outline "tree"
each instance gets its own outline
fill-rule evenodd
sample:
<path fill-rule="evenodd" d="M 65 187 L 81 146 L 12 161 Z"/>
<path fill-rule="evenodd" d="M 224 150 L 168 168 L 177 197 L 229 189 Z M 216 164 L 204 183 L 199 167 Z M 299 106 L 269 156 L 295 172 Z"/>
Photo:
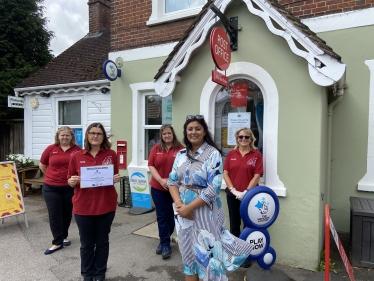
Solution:
<path fill-rule="evenodd" d="M 23 80 L 50 61 L 53 56 L 48 48 L 50 41 L 54 36 L 54 33 L 46 29 L 47 20 L 44 16 L 45 7 L 42 5 L 45 0 L 0 0 L 0 96 L 0 118 L 19 118 L 23 116 L 23 110 L 20 109 L 8 108 L 7 99 L 7 95 L 14 95 L 13 89 Z"/>

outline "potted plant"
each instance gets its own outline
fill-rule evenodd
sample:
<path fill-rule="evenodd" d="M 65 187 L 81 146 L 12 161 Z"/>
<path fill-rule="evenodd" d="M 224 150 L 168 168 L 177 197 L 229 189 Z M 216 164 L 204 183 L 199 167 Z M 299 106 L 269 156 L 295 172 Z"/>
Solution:
<path fill-rule="evenodd" d="M 26 157 L 22 154 L 8 154 L 10 155 L 6 155 L 6 160 L 15 162 L 16 166 L 17 169 L 24 168 L 28 167 L 35 166 L 34 161 L 29 158 L 31 157 Z"/>

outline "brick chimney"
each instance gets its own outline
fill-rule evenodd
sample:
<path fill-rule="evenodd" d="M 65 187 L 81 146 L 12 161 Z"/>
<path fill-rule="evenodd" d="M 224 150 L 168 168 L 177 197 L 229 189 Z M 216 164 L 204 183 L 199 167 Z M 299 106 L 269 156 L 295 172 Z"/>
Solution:
<path fill-rule="evenodd" d="M 100 30 L 105 29 L 109 30 L 110 28 L 110 0 L 90 0 L 88 1 L 89 11 L 89 33 L 92 34 L 98 33 Z"/>

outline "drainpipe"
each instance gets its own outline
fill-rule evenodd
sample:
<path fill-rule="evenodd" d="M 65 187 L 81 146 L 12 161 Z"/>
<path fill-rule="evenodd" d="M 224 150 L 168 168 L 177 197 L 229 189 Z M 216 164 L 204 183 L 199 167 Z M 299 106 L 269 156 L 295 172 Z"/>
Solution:
<path fill-rule="evenodd" d="M 331 150 L 332 128 L 332 123 L 333 109 L 343 98 L 344 91 L 346 87 L 345 77 L 345 73 L 341 80 L 340 78 L 338 83 L 334 85 L 335 87 L 334 91 L 338 97 L 332 102 L 328 105 L 328 126 L 327 131 L 328 129 L 327 150 L 327 166 L 326 187 L 326 204 L 330 204 L 329 205 L 331 209 L 330 202 L 331 180 Z"/>

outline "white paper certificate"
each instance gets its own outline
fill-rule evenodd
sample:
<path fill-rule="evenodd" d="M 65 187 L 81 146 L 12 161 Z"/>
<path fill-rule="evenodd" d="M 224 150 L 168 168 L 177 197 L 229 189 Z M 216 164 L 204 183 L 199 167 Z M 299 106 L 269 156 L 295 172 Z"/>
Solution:
<path fill-rule="evenodd" d="M 83 188 L 92 188 L 104 186 L 109 186 L 114 184 L 113 175 L 114 177 L 114 170 L 113 165 L 103 165 L 99 166 L 93 166 L 81 167 L 81 175 L 80 173 L 81 178 L 80 187 Z"/>

